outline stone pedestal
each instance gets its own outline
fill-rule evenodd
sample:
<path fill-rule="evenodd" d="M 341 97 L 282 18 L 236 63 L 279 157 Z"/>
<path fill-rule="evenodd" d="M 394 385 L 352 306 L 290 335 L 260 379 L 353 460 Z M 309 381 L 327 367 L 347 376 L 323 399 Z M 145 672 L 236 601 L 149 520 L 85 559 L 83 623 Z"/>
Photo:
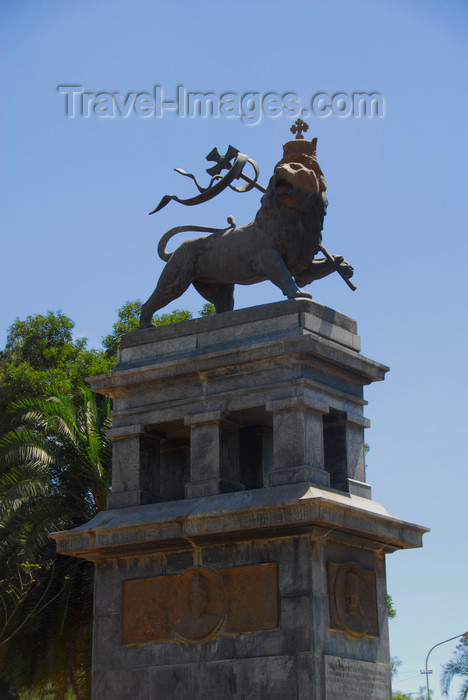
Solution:
<path fill-rule="evenodd" d="M 125 335 L 115 372 L 89 380 L 93 390 L 113 396 L 113 481 L 107 509 L 81 528 L 54 535 L 59 552 L 96 561 L 93 661 L 93 696 L 94 700 L 242 698 L 336 700 L 391 699 L 384 554 L 403 548 L 420 546 L 424 528 L 397 520 L 373 500 L 365 476 L 363 386 L 384 378 L 387 367 L 361 356 L 355 321 L 309 300 L 292 300 Z"/>

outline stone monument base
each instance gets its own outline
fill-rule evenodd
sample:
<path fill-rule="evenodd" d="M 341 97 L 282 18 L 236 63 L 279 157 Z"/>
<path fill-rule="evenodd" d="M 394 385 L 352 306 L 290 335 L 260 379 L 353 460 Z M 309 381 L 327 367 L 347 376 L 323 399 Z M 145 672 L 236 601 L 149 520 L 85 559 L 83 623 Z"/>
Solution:
<path fill-rule="evenodd" d="M 96 560 L 93 667 L 93 699 L 98 700 L 155 700 L 159 698 L 196 699 L 240 698 L 342 700 L 387 700 L 391 699 L 385 567 L 385 554 L 399 548 L 421 546 L 422 528 L 392 518 L 379 504 L 364 498 L 300 483 L 262 489 L 105 511 L 81 528 L 55 536 L 59 552 Z"/>
<path fill-rule="evenodd" d="M 113 483 L 107 509 L 78 529 L 54 535 L 59 552 L 95 561 L 95 588 L 92 692 L 94 700 L 226 699 L 391 700 L 385 565 L 385 554 L 403 548 L 420 547 L 424 528 L 398 520 L 372 499 L 365 477 L 364 446 L 363 385 L 383 378 L 387 368 L 361 356 L 355 321 L 313 302 L 304 300 L 274 304 L 125 335 L 116 371 L 90 380 L 93 389 L 113 396 Z"/>

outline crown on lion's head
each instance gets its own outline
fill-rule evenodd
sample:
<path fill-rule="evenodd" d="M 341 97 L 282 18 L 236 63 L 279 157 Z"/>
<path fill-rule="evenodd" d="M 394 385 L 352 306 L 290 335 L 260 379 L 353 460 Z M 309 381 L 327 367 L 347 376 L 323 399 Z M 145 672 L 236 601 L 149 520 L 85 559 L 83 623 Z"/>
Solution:
<path fill-rule="evenodd" d="M 294 186 L 313 192 L 324 194 L 327 188 L 327 184 L 322 171 L 317 161 L 316 153 L 317 137 L 311 141 L 300 139 L 296 139 L 283 144 L 283 157 L 278 163 L 275 168 L 275 173 Z"/>

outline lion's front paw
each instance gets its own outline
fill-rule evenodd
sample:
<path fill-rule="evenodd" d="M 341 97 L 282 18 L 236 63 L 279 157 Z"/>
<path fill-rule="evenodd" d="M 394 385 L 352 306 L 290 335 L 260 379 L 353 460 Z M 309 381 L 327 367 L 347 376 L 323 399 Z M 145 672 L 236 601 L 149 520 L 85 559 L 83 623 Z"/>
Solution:
<path fill-rule="evenodd" d="M 312 299 L 312 295 L 306 291 L 301 289 L 298 289 L 295 293 L 294 297 L 292 298 L 296 298 L 300 299 L 303 298 Z"/>

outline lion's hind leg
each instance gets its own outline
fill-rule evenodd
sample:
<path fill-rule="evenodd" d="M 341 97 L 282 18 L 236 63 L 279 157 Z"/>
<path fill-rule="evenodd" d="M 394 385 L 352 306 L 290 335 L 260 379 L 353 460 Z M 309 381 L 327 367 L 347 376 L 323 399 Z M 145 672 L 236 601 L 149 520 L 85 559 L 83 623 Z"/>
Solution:
<path fill-rule="evenodd" d="M 196 259 L 189 256 L 179 248 L 173 254 L 165 266 L 155 289 L 149 298 L 142 306 L 140 321 L 140 328 L 148 327 L 152 325 L 152 317 L 154 313 L 179 297 L 186 291 L 193 279 L 196 263 Z"/>
<path fill-rule="evenodd" d="M 234 284 L 207 283 L 194 280 L 193 285 L 200 295 L 209 302 L 214 304 L 216 313 L 222 313 L 227 311 L 231 311 L 234 307 Z"/>

